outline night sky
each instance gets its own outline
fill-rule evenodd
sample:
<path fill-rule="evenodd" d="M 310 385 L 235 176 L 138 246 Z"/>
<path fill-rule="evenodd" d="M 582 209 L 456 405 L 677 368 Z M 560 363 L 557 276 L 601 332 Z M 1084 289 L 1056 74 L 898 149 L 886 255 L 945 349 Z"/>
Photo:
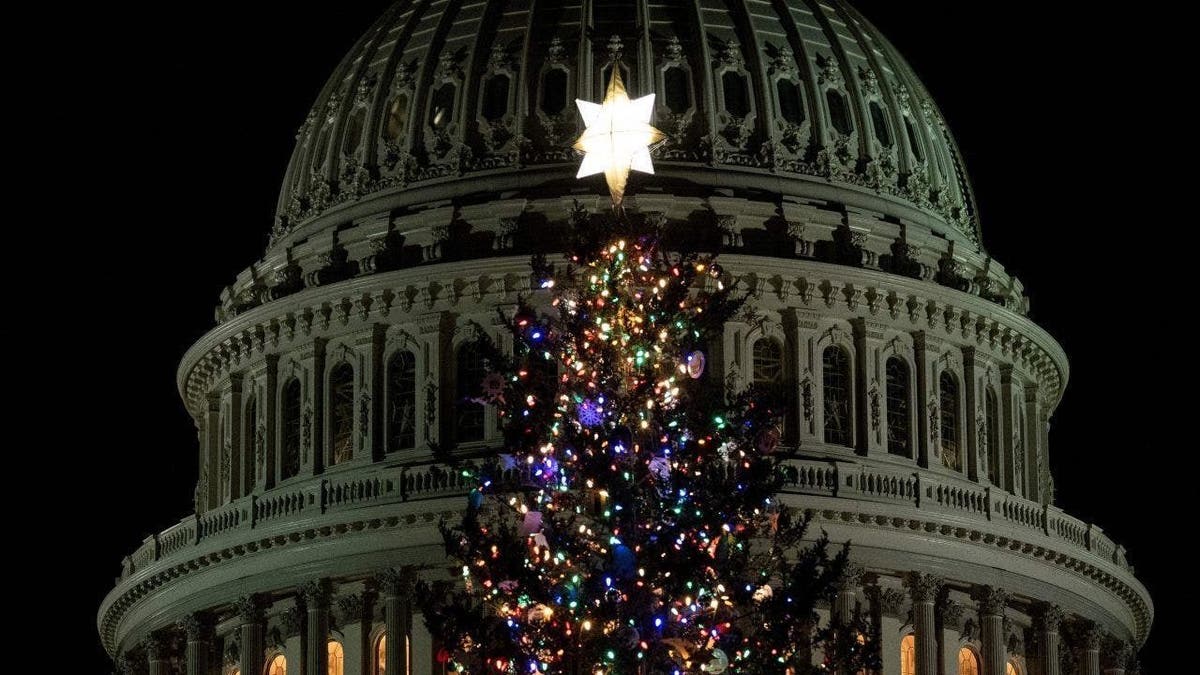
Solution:
<path fill-rule="evenodd" d="M 76 420 L 60 431 L 80 464 L 75 492 L 86 505 L 86 524 L 76 535 L 87 543 L 86 565 L 73 573 L 84 666 L 72 672 L 107 672 L 110 667 L 95 634 L 95 612 L 127 555 L 151 532 L 161 531 L 191 512 L 197 448 L 195 430 L 175 391 L 175 369 L 184 351 L 212 326 L 219 291 L 262 253 L 295 132 L 332 68 L 388 3 L 362 0 L 315 10 L 306 3 L 163 3 L 154 11 L 107 4 L 76 17 L 108 28 L 83 42 L 68 102 L 47 115 L 73 132 L 62 141 L 94 159 L 80 165 L 85 212 L 71 223 L 72 248 L 89 266 L 86 285 L 73 290 L 71 329 L 47 340 L 63 340 L 64 374 L 96 382 Z M 1170 134 L 1151 133 L 1158 113 L 1132 104 L 1147 99 L 1125 95 L 1151 71 L 1129 25 L 1135 12 L 1081 16 L 1082 10 L 1050 4 L 861 0 L 855 4 L 905 54 L 949 121 L 976 187 L 986 249 L 1023 281 L 1032 304 L 1032 317 L 1062 344 L 1071 360 L 1070 383 L 1052 424 L 1050 447 L 1060 506 L 1078 518 L 1099 524 L 1128 554 L 1156 601 L 1159 621 L 1142 658 L 1152 673 L 1163 659 L 1162 620 L 1169 610 L 1168 553 L 1148 519 L 1166 520 L 1160 494 L 1177 481 L 1156 485 L 1178 443 L 1174 396 L 1165 388 L 1179 353 L 1153 338 L 1167 312 L 1169 286 L 1161 267 L 1187 261 L 1170 250 L 1181 239 L 1161 197 L 1160 163 Z M 82 105 L 93 112 L 86 120 L 74 115 Z"/>

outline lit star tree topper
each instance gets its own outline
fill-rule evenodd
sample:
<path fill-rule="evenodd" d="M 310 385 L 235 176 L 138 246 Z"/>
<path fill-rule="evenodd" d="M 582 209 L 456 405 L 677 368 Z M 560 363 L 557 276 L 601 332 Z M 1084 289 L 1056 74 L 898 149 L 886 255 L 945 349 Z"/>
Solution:
<path fill-rule="evenodd" d="M 572 146 L 585 154 L 576 178 L 604 173 L 615 209 L 622 203 L 630 170 L 654 173 L 649 148 L 664 139 L 665 135 L 649 123 L 654 104 L 654 93 L 631 101 L 622 81 L 619 68 L 614 63 L 605 98 L 601 104 L 575 99 L 587 128 Z"/>

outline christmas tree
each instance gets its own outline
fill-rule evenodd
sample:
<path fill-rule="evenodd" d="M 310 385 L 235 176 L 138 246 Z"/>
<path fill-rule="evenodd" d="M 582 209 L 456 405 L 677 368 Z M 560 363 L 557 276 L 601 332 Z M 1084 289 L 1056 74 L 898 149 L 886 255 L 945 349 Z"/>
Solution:
<path fill-rule="evenodd" d="M 853 672 L 874 666 L 875 642 L 863 617 L 846 617 L 837 625 L 818 626 L 815 607 L 830 600 L 849 556 L 846 548 L 831 554 L 824 537 L 802 544 L 809 520 L 776 501 L 785 473 L 777 453 L 782 413 L 780 393 L 755 389 L 731 394 L 704 369 L 709 345 L 718 344 L 722 326 L 743 305 L 711 255 L 662 246 L 662 233 L 647 222 L 616 214 L 577 219 L 565 266 L 557 268 L 535 255 L 533 276 L 551 297 L 549 313 L 541 315 L 522 302 L 511 319 L 514 346 L 511 357 L 485 337 L 480 345 L 490 373 L 480 387 L 480 399 L 498 408 L 506 449 L 495 462 L 458 467 L 476 483 L 461 523 L 442 526 L 446 547 L 461 579 L 438 583 L 419 594 L 427 625 L 444 642 L 449 668 L 472 673 L 764 673 Z"/>

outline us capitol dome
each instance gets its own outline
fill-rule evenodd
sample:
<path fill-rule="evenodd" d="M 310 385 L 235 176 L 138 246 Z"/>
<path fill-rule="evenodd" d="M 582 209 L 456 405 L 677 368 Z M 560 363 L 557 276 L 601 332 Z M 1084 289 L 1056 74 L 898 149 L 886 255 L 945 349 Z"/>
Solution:
<path fill-rule="evenodd" d="M 99 636 L 121 672 L 157 675 L 422 675 L 444 672 L 439 642 L 411 607 L 414 577 L 447 573 L 438 522 L 465 508 L 466 481 L 433 458 L 434 444 L 467 459 L 497 452 L 502 442 L 494 410 L 467 399 L 485 372 L 472 343 L 478 329 L 506 338 L 500 312 L 543 293 L 531 285 L 530 254 L 555 251 L 566 228 L 612 207 L 600 179 L 575 180 L 578 158 L 569 147 L 583 127 L 573 99 L 599 100 L 615 67 L 633 96 L 656 93 L 653 123 L 669 137 L 654 155 L 655 176 L 633 175 L 624 203 L 627 214 L 715 251 L 756 312 L 727 323 L 721 343 L 709 345 L 710 373 L 738 389 L 757 381 L 789 387 L 792 404 L 782 432 L 791 478 L 783 500 L 810 512 L 834 541 L 851 541 L 854 569 L 841 580 L 835 605 L 868 610 L 881 630 L 883 675 L 1118 675 L 1136 668 L 1134 654 L 1151 628 L 1153 605 L 1118 543 L 1055 506 L 1046 430 L 1068 378 L 1067 356 L 1053 338 L 1027 318 L 1025 289 L 986 250 L 962 155 L 928 92 L 894 48 L 861 14 L 840 0 L 583 2 L 421 0 L 397 2 L 366 32 L 333 72 L 296 137 L 266 251 L 221 292 L 215 327 L 187 351 L 178 370 L 178 390 L 199 431 L 194 515 L 151 537 L 122 561 L 118 580 L 98 611 Z"/>

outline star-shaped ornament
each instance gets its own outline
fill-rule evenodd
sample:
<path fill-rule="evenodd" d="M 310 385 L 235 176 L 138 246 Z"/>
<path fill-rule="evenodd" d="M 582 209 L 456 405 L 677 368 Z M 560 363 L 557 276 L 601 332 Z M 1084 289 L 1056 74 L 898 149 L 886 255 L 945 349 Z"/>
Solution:
<path fill-rule="evenodd" d="M 576 178 L 604 173 L 615 208 L 619 208 L 623 199 L 629 172 L 633 170 L 654 174 L 649 148 L 664 139 L 666 135 L 649 124 L 654 104 L 654 93 L 631 101 L 620 76 L 620 69 L 614 64 L 604 101 L 599 104 L 576 99 L 576 103 L 587 127 L 572 147 L 585 153 Z"/>

